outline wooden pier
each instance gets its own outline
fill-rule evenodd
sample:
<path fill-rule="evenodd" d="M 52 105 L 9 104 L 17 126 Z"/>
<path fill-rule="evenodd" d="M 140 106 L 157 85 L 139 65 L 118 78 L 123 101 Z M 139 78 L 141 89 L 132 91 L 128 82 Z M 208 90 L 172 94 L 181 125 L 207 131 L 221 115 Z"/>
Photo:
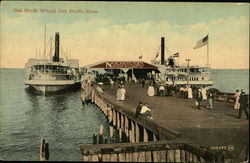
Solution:
<path fill-rule="evenodd" d="M 218 162 L 222 162 L 227 159 L 223 159 L 223 153 L 221 152 L 216 154 L 201 148 L 201 147 L 184 143 L 170 143 L 167 141 L 156 141 L 158 142 L 136 143 L 127 143 L 111 144 L 91 145 L 87 145 L 81 146 L 81 149 L 83 157 L 83 161 L 111 161 L 120 162 L 118 161 L 125 162 L 214 162 L 214 161 Z"/>
<path fill-rule="evenodd" d="M 103 93 L 98 92 L 95 87 L 91 87 L 83 84 L 84 93 L 81 97 L 83 102 L 90 101 L 99 107 L 107 118 L 111 125 L 121 133 L 125 134 L 129 143 L 124 143 L 133 148 L 137 149 L 137 145 L 141 143 L 149 147 L 150 143 L 163 142 L 167 145 L 169 143 L 175 142 L 178 144 L 183 144 L 178 147 L 178 150 L 184 150 L 183 146 L 187 146 L 191 144 L 197 144 L 206 148 L 206 150 L 210 150 L 214 155 L 213 162 L 220 157 L 224 158 L 219 162 L 225 162 L 231 159 L 236 159 L 237 155 L 244 153 L 248 148 L 248 121 L 244 119 L 237 119 L 238 111 L 233 109 L 233 105 L 231 97 L 226 97 L 224 102 L 219 102 L 224 98 L 216 97 L 219 101 L 214 101 L 214 109 L 212 110 L 204 109 L 205 101 L 203 101 L 203 107 L 201 111 L 196 108 L 194 99 L 187 99 L 176 97 L 163 97 L 155 96 L 151 97 L 147 96 L 147 88 L 142 88 L 141 85 L 135 84 L 129 84 L 125 85 L 126 92 L 127 92 L 125 101 L 116 101 L 116 89 L 112 90 L 107 86 L 101 86 Z M 140 101 L 148 103 L 152 112 L 153 119 L 139 117 L 135 118 L 135 109 Z M 97 155 L 100 156 L 97 160 L 103 160 L 102 155 L 106 150 L 105 144 L 99 145 L 84 145 L 80 147 L 83 155 L 83 160 L 90 160 L 87 156 L 92 155 L 90 149 L 102 148 Z M 109 147 L 115 148 L 123 145 L 113 143 L 113 147 L 109 143 Z M 206 161 L 211 161 L 207 154 L 203 159 Z M 195 147 L 202 151 L 201 147 Z M 193 162 L 200 162 L 199 159 Z M 109 157 L 109 161 L 114 160 Z M 156 151 L 160 151 L 159 147 Z M 222 151 L 224 155 L 220 155 Z M 200 155 L 196 155 L 200 158 Z"/>

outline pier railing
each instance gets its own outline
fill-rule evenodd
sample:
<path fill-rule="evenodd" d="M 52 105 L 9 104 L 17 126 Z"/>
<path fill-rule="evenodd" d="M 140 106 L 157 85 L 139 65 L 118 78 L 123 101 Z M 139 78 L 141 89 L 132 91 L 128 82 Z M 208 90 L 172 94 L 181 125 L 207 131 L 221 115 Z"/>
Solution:
<path fill-rule="evenodd" d="M 136 143 L 129 143 L 109 144 L 89 145 L 91 144 L 86 145 L 82 145 L 80 148 L 83 156 L 83 161 L 100 161 L 131 162 L 184 162 L 182 163 L 189 162 L 201 162 L 205 163 L 210 162 L 230 162 L 230 160 L 225 159 L 222 152 L 213 152 L 201 147 L 184 143 L 170 143 L 167 141 L 156 141 L 158 142 Z"/>

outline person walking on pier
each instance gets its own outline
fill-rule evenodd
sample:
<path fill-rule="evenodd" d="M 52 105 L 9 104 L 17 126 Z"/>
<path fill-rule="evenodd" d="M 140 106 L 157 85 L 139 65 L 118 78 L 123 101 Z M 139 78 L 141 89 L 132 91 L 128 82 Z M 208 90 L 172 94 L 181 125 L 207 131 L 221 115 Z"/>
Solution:
<path fill-rule="evenodd" d="M 192 91 L 192 87 L 191 89 L 190 85 L 188 85 L 188 99 L 192 99 L 193 98 Z"/>
<path fill-rule="evenodd" d="M 197 101 L 196 100 L 197 104 L 197 108 L 200 109 L 201 109 L 201 105 L 200 107 L 201 103 L 202 99 L 203 99 L 202 94 L 200 89 L 199 88 L 196 99 Z"/>
<path fill-rule="evenodd" d="M 240 106 L 239 100 L 240 96 L 239 90 L 236 90 L 235 96 L 234 94 L 235 100 L 234 109 L 238 109 L 237 110 L 241 107 Z"/>
<path fill-rule="evenodd" d="M 154 94 L 154 87 L 152 83 L 148 88 L 148 96 L 154 96 L 155 92 Z"/>
<path fill-rule="evenodd" d="M 165 89 L 163 85 L 164 84 L 160 84 L 159 90 L 160 96 L 164 96 L 165 95 L 164 92 L 165 94 Z"/>
<path fill-rule="evenodd" d="M 207 90 L 204 85 L 202 89 L 201 88 L 202 95 L 204 100 L 207 100 Z"/>
<path fill-rule="evenodd" d="M 145 85 L 145 80 L 144 77 L 141 81 L 142 87 L 143 89 Z"/>
<path fill-rule="evenodd" d="M 116 97 L 117 101 L 120 101 L 121 99 L 121 86 L 119 86 L 117 90 Z"/>
<path fill-rule="evenodd" d="M 184 97 L 184 89 L 182 85 L 180 88 L 180 97 Z"/>
<path fill-rule="evenodd" d="M 110 81 L 110 87 L 112 91 L 114 88 L 114 82 L 111 78 Z"/>
<path fill-rule="evenodd" d="M 249 118 L 248 111 L 247 112 L 248 106 L 248 98 L 244 91 L 242 91 L 239 98 L 240 105 L 238 118 L 241 119 L 242 110 L 244 110 L 245 113 L 248 121 Z"/>
<path fill-rule="evenodd" d="M 213 109 L 213 94 L 210 92 L 208 92 L 207 99 L 208 97 L 207 105 L 208 110 L 209 109 Z"/>
<path fill-rule="evenodd" d="M 126 95 L 126 91 L 123 85 L 122 85 L 120 90 L 121 94 L 121 96 L 120 100 L 123 101 L 125 100 Z"/>

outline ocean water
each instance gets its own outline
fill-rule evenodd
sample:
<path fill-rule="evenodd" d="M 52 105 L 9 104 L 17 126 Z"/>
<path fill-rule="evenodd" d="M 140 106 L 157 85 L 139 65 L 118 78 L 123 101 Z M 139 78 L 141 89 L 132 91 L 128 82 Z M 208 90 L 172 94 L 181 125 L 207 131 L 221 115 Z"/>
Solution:
<path fill-rule="evenodd" d="M 234 92 L 238 89 L 244 89 L 244 90 L 248 95 L 249 93 L 249 69 L 227 69 L 213 69 L 212 72 L 211 79 L 212 79 L 214 84 L 213 84 L 212 88 L 216 88 L 223 92 L 236 93 Z"/>
<path fill-rule="evenodd" d="M 40 138 L 43 137 L 49 144 L 50 160 L 74 161 L 78 161 L 82 160 L 81 154 L 79 146 L 85 144 L 92 143 L 92 135 L 99 132 L 99 127 L 102 123 L 104 126 L 104 135 L 108 135 L 108 123 L 105 117 L 97 107 L 90 106 L 83 106 L 80 97 L 81 90 L 57 95 L 46 96 L 40 95 L 35 95 L 25 89 L 24 80 L 25 71 L 17 69 L 0 69 L 0 149 L 0 156 L 5 160 L 23 161 L 26 160 L 39 160 Z"/>
<path fill-rule="evenodd" d="M 80 97 L 81 91 L 64 93 L 62 94 L 46 96 L 33 94 L 25 89 L 24 81 L 25 71 L 24 69 L 0 69 L 0 156 L 5 160 L 11 160 L 18 161 L 31 160 L 35 161 L 39 159 L 40 138 L 44 137 L 49 144 L 50 160 L 63 161 L 78 161 L 82 160 L 79 146 L 83 144 L 88 144 L 92 142 L 92 137 L 93 133 L 98 133 L 100 124 L 104 124 L 104 135 L 107 136 L 109 132 L 107 120 L 97 107 L 90 105 L 86 106 L 82 105 Z M 237 89 L 244 89 L 249 94 L 249 70 L 212 70 L 212 78 L 214 82 L 213 87 L 225 92 L 233 92 Z"/>

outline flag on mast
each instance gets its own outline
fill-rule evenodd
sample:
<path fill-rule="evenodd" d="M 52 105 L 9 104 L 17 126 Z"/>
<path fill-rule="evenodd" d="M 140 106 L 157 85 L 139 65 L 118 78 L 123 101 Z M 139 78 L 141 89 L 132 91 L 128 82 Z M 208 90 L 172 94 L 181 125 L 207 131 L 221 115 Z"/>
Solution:
<path fill-rule="evenodd" d="M 159 56 L 159 52 L 158 51 L 154 60 Z"/>
<path fill-rule="evenodd" d="M 174 54 L 173 53 L 173 57 L 179 57 L 179 52 Z"/>
<path fill-rule="evenodd" d="M 197 49 L 207 44 L 208 44 L 208 35 L 202 39 L 198 41 L 196 45 L 193 49 Z"/>

